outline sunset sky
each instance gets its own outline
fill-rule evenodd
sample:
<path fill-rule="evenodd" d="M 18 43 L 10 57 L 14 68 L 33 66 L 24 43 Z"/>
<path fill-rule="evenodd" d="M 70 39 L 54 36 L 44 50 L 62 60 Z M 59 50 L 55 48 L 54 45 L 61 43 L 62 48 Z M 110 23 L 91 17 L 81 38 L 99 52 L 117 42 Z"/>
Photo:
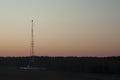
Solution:
<path fill-rule="evenodd" d="M 35 55 L 40 56 L 120 56 L 120 0 L 0 0 L 0 56 L 29 56 L 30 50 L 30 36 L 31 22 L 32 18 L 34 20 L 35 42 Z"/>

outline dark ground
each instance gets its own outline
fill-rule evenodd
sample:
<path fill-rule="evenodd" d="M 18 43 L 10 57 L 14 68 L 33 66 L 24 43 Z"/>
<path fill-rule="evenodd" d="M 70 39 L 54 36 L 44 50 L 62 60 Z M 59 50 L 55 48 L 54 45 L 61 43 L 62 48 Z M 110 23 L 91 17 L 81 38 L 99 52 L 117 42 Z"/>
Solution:
<path fill-rule="evenodd" d="M 3 67 L 0 67 L 0 80 L 120 80 L 120 78 L 119 74 L 117 75 L 113 74 L 115 75 L 111 74 L 102 74 L 88 73 L 72 72 L 55 71 L 49 71 L 33 70 L 21 70 L 17 68 L 9 67 L 10 68 L 5 67 L 7 68 Z"/>

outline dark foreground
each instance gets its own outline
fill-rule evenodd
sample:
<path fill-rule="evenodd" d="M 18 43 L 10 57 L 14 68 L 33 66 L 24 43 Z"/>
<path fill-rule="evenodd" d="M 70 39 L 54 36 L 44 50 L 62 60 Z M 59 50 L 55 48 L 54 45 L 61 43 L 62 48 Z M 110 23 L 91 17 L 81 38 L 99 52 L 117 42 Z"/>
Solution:
<path fill-rule="evenodd" d="M 13 67 L 6 68 L 0 67 L 0 80 L 120 80 L 120 76 L 119 75 L 115 75 L 114 73 L 114 75 L 110 74 L 102 74 L 88 73 L 72 72 L 55 71 L 49 71 L 33 70 L 21 70 L 17 68 L 11 68 Z"/>

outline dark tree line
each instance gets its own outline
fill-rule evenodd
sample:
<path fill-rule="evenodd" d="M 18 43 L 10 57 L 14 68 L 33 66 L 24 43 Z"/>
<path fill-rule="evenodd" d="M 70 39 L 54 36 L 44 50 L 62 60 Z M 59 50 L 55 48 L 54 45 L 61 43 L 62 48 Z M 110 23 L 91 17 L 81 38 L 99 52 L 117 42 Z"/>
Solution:
<path fill-rule="evenodd" d="M 64 71 L 69 71 L 82 72 L 103 73 L 109 73 L 120 74 L 120 57 L 100 57 L 102 58 L 94 57 L 42 57 L 34 56 L 34 62 L 31 62 L 31 57 L 0 57 L 0 67 L 23 67 L 28 65 L 29 63 L 31 66 L 40 67 L 45 67 L 49 70 Z"/>

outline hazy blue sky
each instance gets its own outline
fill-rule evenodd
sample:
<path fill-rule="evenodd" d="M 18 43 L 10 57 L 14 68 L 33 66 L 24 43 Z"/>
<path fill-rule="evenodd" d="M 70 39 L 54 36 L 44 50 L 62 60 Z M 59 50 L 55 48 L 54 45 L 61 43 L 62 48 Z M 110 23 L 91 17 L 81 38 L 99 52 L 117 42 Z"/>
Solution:
<path fill-rule="evenodd" d="M 32 18 L 34 20 L 35 32 L 35 47 L 36 55 L 47 56 L 112 56 L 119 55 L 120 57 L 120 0 L 0 0 L 0 56 L 24 56 L 29 55 L 30 45 L 30 32 L 31 22 Z"/>

